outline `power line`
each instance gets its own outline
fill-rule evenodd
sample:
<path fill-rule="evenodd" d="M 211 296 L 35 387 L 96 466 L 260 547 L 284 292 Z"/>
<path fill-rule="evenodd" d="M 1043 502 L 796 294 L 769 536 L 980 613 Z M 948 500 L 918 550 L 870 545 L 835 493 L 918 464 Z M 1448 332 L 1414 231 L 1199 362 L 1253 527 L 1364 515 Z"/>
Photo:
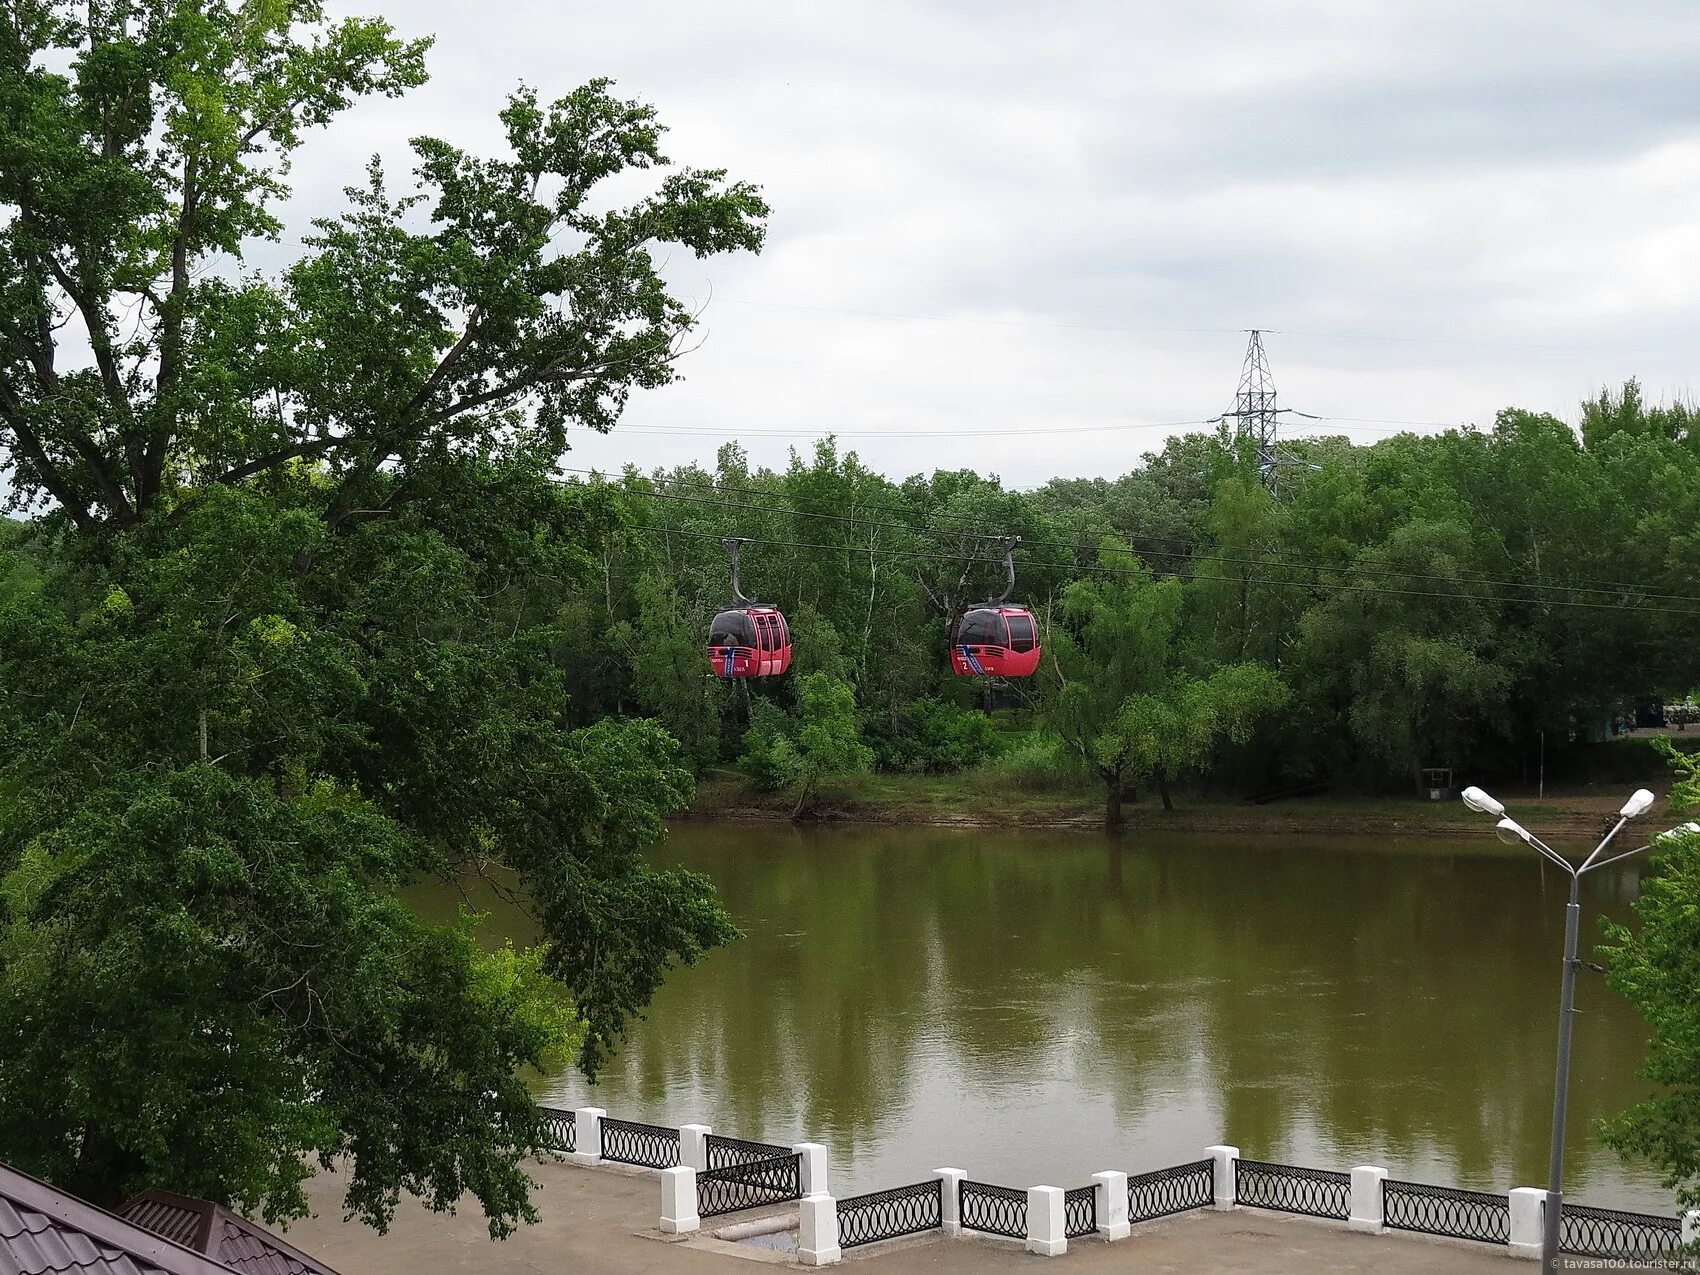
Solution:
<path fill-rule="evenodd" d="M 1049 435 L 1172 429 L 1214 425 L 1221 417 L 1146 423 L 1127 422 L 1085 426 L 1034 427 L 992 430 L 882 430 L 786 428 L 754 428 L 693 425 L 620 425 L 620 433 L 666 436 L 714 436 L 734 440 L 742 438 L 889 438 L 895 439 L 938 438 L 1032 437 Z M 1393 434 L 1407 432 L 1414 428 L 1470 429 L 1471 422 L 1418 420 L 1409 421 L 1304 414 L 1312 421 L 1339 423 L 1370 432 Z"/>
<path fill-rule="evenodd" d="M 1119 423 L 1102 425 L 1049 427 L 1037 430 L 1033 427 L 993 430 L 917 430 L 901 429 L 879 430 L 813 430 L 799 427 L 795 429 L 735 429 L 728 431 L 706 426 L 656 426 L 620 427 L 623 432 L 698 434 L 723 434 L 782 437 L 821 437 L 827 434 L 845 437 L 894 438 L 983 437 L 1031 437 L 1036 433 L 1052 434 L 1142 430 L 1173 429 L 1211 424 L 1211 420 L 1199 419 L 1146 423 Z"/>
<path fill-rule="evenodd" d="M 1700 618 L 1700 611 L 1583 601 L 1509 598 L 1464 593 L 1395 589 L 1377 586 L 1222 576 L 1203 576 L 1194 574 L 1190 579 L 1225 583 L 1478 602 L 1525 603 L 1538 601 L 1551 605 L 1647 614 L 1667 614 Z M 800 549 L 859 554 L 872 551 L 872 547 L 795 541 L 760 537 L 741 537 L 747 543 Z M 673 535 L 719 542 L 723 538 L 716 533 L 691 531 L 663 525 L 637 528 L 643 532 L 656 535 Z M 961 562 L 960 555 L 893 549 L 882 550 L 886 557 Z M 1144 573 L 1128 569 L 1097 566 L 1063 566 L 1059 564 L 1034 564 L 1106 575 L 1142 578 Z"/>
<path fill-rule="evenodd" d="M 687 299 L 713 301 L 746 307 L 875 319 L 977 326 L 1156 335 L 1242 335 L 1250 329 L 1223 327 L 1153 326 L 1082 323 L 1029 319 L 1010 319 L 836 307 L 725 297 L 704 298 L 687 295 Z M 1359 332 L 1355 333 L 1264 327 L 1263 332 L 1316 340 L 1450 346 L 1549 352 L 1631 354 L 1687 357 L 1691 352 L 1650 346 L 1641 348 L 1565 343 L 1526 342 Z"/>
<path fill-rule="evenodd" d="M 1153 538 L 1125 537 L 1137 554 L 1189 563 L 1200 561 L 1261 568 L 1277 568 L 1388 578 L 1425 580 L 1549 592 L 1582 593 L 1615 596 L 1632 591 L 1643 599 L 1700 603 L 1700 596 L 1658 593 L 1629 582 L 1604 582 L 1608 587 L 1510 580 L 1473 573 L 1455 575 L 1400 569 L 1322 563 L 1288 556 L 1252 558 L 1188 551 L 1184 552 L 1139 547 L 1134 541 L 1151 542 Z M 768 514 L 788 515 L 909 533 L 919 530 L 944 531 L 936 527 L 915 527 L 852 515 L 708 499 L 665 492 L 636 492 L 642 496 Z M 773 493 L 751 488 L 705 487 L 675 479 L 648 479 L 710 492 L 731 491 L 770 498 L 797 499 L 785 493 Z M 1096 554 L 1098 546 L 1075 542 L 1028 540 L 1023 542 L 1027 548 L 1050 548 L 1076 554 Z M 1096 569 L 1079 563 L 1035 562 L 1031 565 L 1066 571 Z M 1005 534 L 976 524 L 963 530 L 979 538 L 994 540 Z M 1502 600 L 1510 602 L 1565 604 L 1561 599 L 1541 597 L 1515 597 Z M 870 507 L 892 509 L 904 514 L 916 512 L 886 503 L 870 502 Z M 953 519 L 954 515 L 921 511 L 923 519 L 932 516 Z M 570 472 L 595 474 L 586 470 L 566 470 Z M 961 555 L 945 555 L 959 561 Z M 1195 574 L 1190 578 L 1212 579 Z"/>

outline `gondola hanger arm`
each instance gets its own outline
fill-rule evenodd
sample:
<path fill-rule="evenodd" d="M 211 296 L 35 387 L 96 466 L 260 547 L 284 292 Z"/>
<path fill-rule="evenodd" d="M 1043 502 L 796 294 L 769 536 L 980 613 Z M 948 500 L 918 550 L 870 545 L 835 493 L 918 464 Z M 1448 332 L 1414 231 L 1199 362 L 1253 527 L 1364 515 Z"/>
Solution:
<path fill-rule="evenodd" d="M 742 546 L 748 542 L 747 538 L 733 537 L 725 537 L 723 543 L 729 553 L 732 592 L 734 603 L 740 606 L 750 605 L 752 601 L 741 590 L 739 574 L 739 562 Z"/>
<path fill-rule="evenodd" d="M 998 604 L 1005 603 L 1013 592 L 1015 583 L 1015 569 L 1013 559 L 1014 550 L 1020 545 L 1020 536 L 1004 536 L 1001 541 L 1006 569 L 1006 587 L 1000 595 L 988 599 L 991 603 Z"/>

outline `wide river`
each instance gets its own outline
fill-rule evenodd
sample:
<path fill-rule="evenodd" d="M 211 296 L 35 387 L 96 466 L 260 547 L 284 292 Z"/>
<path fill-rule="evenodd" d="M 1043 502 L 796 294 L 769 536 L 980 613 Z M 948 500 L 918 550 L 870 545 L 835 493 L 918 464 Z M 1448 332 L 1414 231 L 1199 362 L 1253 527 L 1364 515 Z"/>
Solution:
<path fill-rule="evenodd" d="M 599 1085 L 569 1073 L 539 1078 L 539 1096 L 559 1106 L 601 1105 L 612 1115 L 670 1125 L 698 1121 L 743 1138 L 828 1143 L 836 1192 L 844 1194 L 916 1181 L 944 1164 L 1008 1186 L 1085 1184 L 1097 1169 L 1144 1170 L 1197 1158 L 1208 1143 L 1232 1142 L 1248 1157 L 1331 1169 L 1380 1163 L 1396 1177 L 1496 1191 L 1545 1182 L 1566 881 L 1531 854 L 1503 850 L 1487 835 L 1470 844 L 1318 837 L 1165 838 L 898 829 L 797 831 L 784 826 L 679 824 L 655 858 L 709 874 L 746 937 L 671 977 Z M 1649 1091 L 1635 1076 L 1646 1032 L 1635 1012 L 1587 969 L 1579 985 L 1566 1190 L 1572 1202 L 1670 1213 L 1657 1173 L 1600 1147 L 1594 1125 Z M 1645 868 L 1635 861 L 1584 879 L 1584 947 L 1595 944 L 1601 914 L 1625 920 Z M 521 932 L 520 920 L 486 896 L 494 933 Z M 446 915 L 461 897 L 447 888 L 420 902 Z"/>

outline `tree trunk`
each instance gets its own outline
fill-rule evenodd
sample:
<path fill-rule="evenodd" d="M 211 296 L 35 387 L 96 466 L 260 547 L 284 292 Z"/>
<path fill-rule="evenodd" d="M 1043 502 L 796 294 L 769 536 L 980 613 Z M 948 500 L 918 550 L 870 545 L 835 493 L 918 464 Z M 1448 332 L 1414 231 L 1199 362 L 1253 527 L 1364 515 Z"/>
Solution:
<path fill-rule="evenodd" d="M 1164 811 L 1173 811 L 1173 805 L 1164 769 L 1160 766 L 1154 769 L 1153 777 L 1161 798 Z"/>
<path fill-rule="evenodd" d="M 141 1157 L 120 1147 L 105 1131 L 90 1123 L 85 1125 L 82 1149 L 70 1181 L 60 1184 L 85 1200 L 111 1211 L 121 1207 L 135 1187 L 135 1180 L 143 1168 Z"/>
<path fill-rule="evenodd" d="M 812 795 L 814 784 L 810 783 L 805 783 L 791 814 L 791 822 L 799 821 Z"/>
<path fill-rule="evenodd" d="M 1120 828 L 1124 822 L 1122 807 L 1122 787 L 1120 775 L 1106 777 L 1107 792 L 1105 814 L 1105 828 L 1110 829 Z"/>

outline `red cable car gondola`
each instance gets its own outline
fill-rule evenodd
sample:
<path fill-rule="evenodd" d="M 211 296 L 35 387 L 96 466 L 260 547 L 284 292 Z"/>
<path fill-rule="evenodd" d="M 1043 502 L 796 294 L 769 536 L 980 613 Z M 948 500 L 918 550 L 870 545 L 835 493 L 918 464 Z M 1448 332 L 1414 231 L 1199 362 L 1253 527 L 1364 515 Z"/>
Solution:
<path fill-rule="evenodd" d="M 1018 537 L 1005 537 L 1003 541 L 1008 581 L 1002 594 L 966 609 L 954 622 L 950 642 L 952 670 L 957 676 L 1029 677 L 1036 672 L 1042 656 L 1035 620 L 1030 611 L 1019 605 L 1006 602 L 1015 582 L 1013 552 L 1020 542 Z"/>
<path fill-rule="evenodd" d="M 792 646 L 786 621 L 777 607 L 747 599 L 740 589 L 738 565 L 743 539 L 733 537 L 723 540 L 730 556 L 733 605 L 715 615 L 711 623 L 708 644 L 711 663 L 716 677 L 744 678 L 782 675 L 788 670 L 792 654 Z"/>

